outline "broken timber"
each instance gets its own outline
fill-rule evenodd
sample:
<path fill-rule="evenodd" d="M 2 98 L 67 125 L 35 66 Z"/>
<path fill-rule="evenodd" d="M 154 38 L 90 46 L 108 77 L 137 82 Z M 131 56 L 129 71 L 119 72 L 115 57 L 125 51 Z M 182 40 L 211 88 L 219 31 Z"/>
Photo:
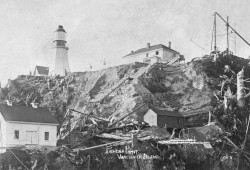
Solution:
<path fill-rule="evenodd" d="M 73 149 L 73 151 L 84 151 L 97 148 L 106 146 L 117 145 L 124 145 L 126 143 L 131 143 L 131 139 L 125 139 L 127 140 L 123 140 L 109 143 L 104 144 L 91 147 L 85 148 L 80 149 L 78 148 Z"/>
<path fill-rule="evenodd" d="M 97 148 L 107 146 L 117 145 L 115 146 L 119 145 L 123 145 L 128 143 L 132 143 L 132 146 L 137 147 L 137 143 L 138 137 L 137 139 L 137 134 L 131 134 L 131 138 L 127 138 L 122 140 L 109 143 L 99 145 L 86 148 L 80 149 L 73 149 L 73 151 L 84 151 Z M 116 136 L 115 134 L 114 136 Z"/>
<path fill-rule="evenodd" d="M 141 140 L 141 138 L 137 138 L 137 135 L 135 134 L 130 134 L 132 135 L 131 137 L 133 138 L 125 138 L 122 140 L 117 141 L 109 143 L 99 145 L 86 148 L 76 148 L 72 150 L 75 151 L 84 151 L 101 147 L 108 146 L 113 146 L 122 145 L 130 143 L 136 147 L 137 147 L 137 140 Z M 206 148 L 210 149 L 213 147 L 210 144 L 210 142 L 197 142 L 196 140 L 190 139 L 184 140 L 176 139 L 178 140 L 175 139 L 171 140 L 166 140 L 158 141 L 159 144 L 167 144 L 165 145 L 173 144 L 177 144 L 175 145 L 182 144 L 201 144 Z"/>
<path fill-rule="evenodd" d="M 98 131 L 90 136 L 91 137 L 88 137 L 82 141 L 77 144 L 81 144 L 97 135 L 102 133 L 106 131 L 106 130 L 122 120 L 135 112 L 141 108 L 147 105 L 147 102 L 146 102 L 140 106 L 128 114 L 124 116 L 118 120 L 111 124 L 105 129 Z M 75 147 L 76 147 L 76 145 L 72 146 Z"/>
<path fill-rule="evenodd" d="M 99 135 L 95 135 L 98 137 L 108 139 L 123 140 L 127 140 L 131 138 L 128 137 L 115 135 L 107 133 L 103 133 Z"/>
<path fill-rule="evenodd" d="M 168 145 L 173 144 L 177 145 L 180 144 L 200 144 L 204 145 L 205 148 L 212 148 L 212 145 L 211 147 L 210 142 L 197 142 L 196 140 L 192 139 L 181 140 L 179 139 L 173 139 L 171 140 L 166 140 L 158 141 L 159 144 L 164 144 Z"/>

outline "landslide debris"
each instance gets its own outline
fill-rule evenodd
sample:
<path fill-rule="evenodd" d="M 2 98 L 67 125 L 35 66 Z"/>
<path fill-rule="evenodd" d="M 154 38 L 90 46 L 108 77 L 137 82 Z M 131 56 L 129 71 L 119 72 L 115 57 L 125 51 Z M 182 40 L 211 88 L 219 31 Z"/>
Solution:
<path fill-rule="evenodd" d="M 206 75 L 208 70 L 200 70 L 207 62 L 208 66 L 212 61 L 196 61 L 179 66 L 170 66 L 166 64 L 155 64 L 151 66 L 141 63 L 136 63 L 108 68 L 100 71 L 73 73 L 64 78 L 58 77 L 46 77 L 20 76 L 14 80 L 10 80 L 7 87 L 2 89 L 3 92 L 1 96 L 2 100 L 11 98 L 19 103 L 28 104 L 33 101 L 38 102 L 40 106 L 50 108 L 61 123 L 68 108 L 73 108 L 78 111 L 87 113 L 92 111 L 92 114 L 111 120 L 116 120 L 129 113 L 138 106 L 146 101 L 150 101 L 156 107 L 165 108 L 165 109 L 178 111 L 186 115 L 192 114 L 192 110 L 199 111 L 210 109 L 211 97 L 211 89 L 208 83 L 211 83 L 210 77 Z M 124 120 L 126 122 L 133 118 L 142 121 L 143 115 L 148 108 L 142 108 L 129 117 Z M 73 113 L 75 119 L 79 118 L 81 114 Z M 116 89 L 108 95 L 107 95 L 112 89 Z M 96 102 L 96 106 L 95 104 L 89 102 Z"/>
<path fill-rule="evenodd" d="M 31 102 L 36 102 L 42 107 L 48 107 L 63 126 L 64 131 L 67 131 L 68 116 L 66 114 L 69 108 L 107 120 L 113 122 L 128 114 L 144 103 L 147 102 L 156 107 L 173 111 L 177 111 L 186 116 L 207 112 L 216 103 L 213 92 L 217 93 L 220 89 L 221 80 L 219 75 L 223 75 L 225 64 L 237 73 L 244 67 L 247 74 L 249 73 L 249 69 L 248 62 L 244 59 L 232 55 L 227 57 L 221 57 L 215 65 L 212 56 L 204 57 L 182 65 L 170 65 L 158 63 L 152 65 L 148 65 L 143 63 L 136 63 L 111 67 L 100 71 L 82 72 L 73 73 L 65 77 L 48 77 L 20 76 L 14 80 L 9 80 L 7 87 L 1 89 L 1 100 L 11 99 L 18 104 L 30 105 Z M 115 126 L 132 123 L 132 119 L 141 122 L 144 114 L 148 109 L 148 107 L 144 107 L 131 114 Z M 89 123 L 93 124 L 93 121 L 85 120 L 81 113 L 72 112 L 71 128 L 78 128 Z M 195 122 L 200 122 L 193 117 L 189 122 L 190 126 L 195 125 Z M 234 88 L 230 89 L 235 92 Z"/>
<path fill-rule="evenodd" d="M 225 65 L 229 66 L 237 74 L 244 66 L 246 78 L 250 78 L 250 70 L 247 60 L 231 55 L 226 57 L 220 57 L 217 63 L 213 63 L 212 56 L 203 58 L 181 65 L 171 65 L 157 63 L 152 65 L 140 63 L 127 64 L 109 68 L 99 71 L 73 73 L 65 77 L 46 77 L 20 76 L 14 80 L 9 80 L 7 87 L 1 89 L 1 98 L 2 102 L 7 99 L 13 100 L 17 104 L 21 104 L 30 105 L 31 101 L 39 103 L 41 107 L 48 107 L 59 121 L 66 135 L 69 128 L 66 114 L 69 107 L 78 111 L 104 119 L 102 127 L 98 127 L 100 129 L 107 127 L 110 123 L 120 119 L 130 113 L 146 101 L 155 107 L 178 111 L 185 116 L 200 114 L 211 109 L 219 104 L 218 99 L 221 99 L 219 93 L 225 91 L 226 87 L 222 88 L 221 76 L 225 73 Z M 178 147 L 171 147 L 165 153 L 161 153 L 165 158 L 168 163 L 174 160 L 179 164 L 187 163 L 189 160 L 193 165 L 199 158 L 204 164 L 205 158 L 205 153 L 196 148 L 185 148 L 177 146 Z M 80 113 L 72 112 L 71 123 L 71 129 L 81 129 L 80 132 L 91 131 L 96 129 L 100 124 L 96 119 L 88 119 Z M 124 119 L 115 126 L 118 128 L 132 124 L 142 124 L 143 115 L 149 108 L 145 106 Z M 202 129 L 195 129 L 194 135 L 199 136 L 201 139 L 205 139 L 203 134 L 213 140 L 213 136 L 210 131 Z M 223 124 L 223 117 L 219 115 L 215 115 L 221 124 Z M 236 93 L 237 87 L 231 86 L 232 94 Z M 161 167 L 167 162 L 162 161 L 158 161 Z M 146 147 L 150 147 L 150 143 L 143 143 Z M 184 157 L 181 156 L 173 153 L 183 153 Z M 156 146 L 151 146 L 155 153 Z M 191 158 L 192 153 L 196 153 L 195 157 Z M 193 123 L 195 119 L 193 119 L 189 122 Z M 247 81 L 245 85 L 250 85 Z M 198 117 L 197 122 L 200 121 Z M 201 153 L 202 157 L 198 154 Z"/>

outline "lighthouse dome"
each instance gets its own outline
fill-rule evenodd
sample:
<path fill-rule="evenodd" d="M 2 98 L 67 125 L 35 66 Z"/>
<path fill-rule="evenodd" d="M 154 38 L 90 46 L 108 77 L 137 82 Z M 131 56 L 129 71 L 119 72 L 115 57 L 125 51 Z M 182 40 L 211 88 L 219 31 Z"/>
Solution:
<path fill-rule="evenodd" d="M 59 25 L 56 31 L 57 32 L 65 32 L 66 34 L 66 32 L 63 27 L 62 25 Z"/>

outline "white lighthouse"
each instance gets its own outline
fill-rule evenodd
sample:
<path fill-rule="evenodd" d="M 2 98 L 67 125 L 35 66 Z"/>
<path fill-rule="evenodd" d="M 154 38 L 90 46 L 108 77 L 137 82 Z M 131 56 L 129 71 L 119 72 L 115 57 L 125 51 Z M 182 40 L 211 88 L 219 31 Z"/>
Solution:
<path fill-rule="evenodd" d="M 68 48 L 65 44 L 67 43 L 66 38 L 66 32 L 61 24 L 55 32 L 55 37 L 54 41 L 53 41 L 55 45 L 54 46 L 56 54 L 55 55 L 55 60 L 54 75 L 66 76 L 70 71 L 69 65 L 67 52 Z"/>

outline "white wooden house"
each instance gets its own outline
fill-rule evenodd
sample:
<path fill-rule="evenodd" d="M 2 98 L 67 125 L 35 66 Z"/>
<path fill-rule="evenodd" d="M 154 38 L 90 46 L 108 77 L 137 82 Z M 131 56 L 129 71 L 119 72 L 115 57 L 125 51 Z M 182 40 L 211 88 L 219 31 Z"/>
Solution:
<path fill-rule="evenodd" d="M 132 52 L 127 55 L 122 57 L 126 62 L 127 63 L 139 62 L 148 63 L 155 63 L 157 62 L 162 63 L 166 63 L 171 62 L 171 61 L 176 59 L 177 60 L 181 57 L 180 53 L 176 51 L 171 48 L 171 42 L 169 42 L 169 46 L 168 47 L 162 44 L 155 45 L 151 46 L 150 43 L 147 43 L 147 46 L 144 48 L 139 49 L 135 51 L 130 51 Z"/>
<path fill-rule="evenodd" d="M 4 104 L 0 104 L 0 148 L 20 146 L 27 145 L 37 145 L 52 146 L 56 146 L 57 140 L 57 128 L 58 122 L 47 108 L 37 108 L 26 106 L 17 106 L 9 104 L 9 105 Z M 5 152 L 5 150 L 1 148 L 0 152 Z"/>

